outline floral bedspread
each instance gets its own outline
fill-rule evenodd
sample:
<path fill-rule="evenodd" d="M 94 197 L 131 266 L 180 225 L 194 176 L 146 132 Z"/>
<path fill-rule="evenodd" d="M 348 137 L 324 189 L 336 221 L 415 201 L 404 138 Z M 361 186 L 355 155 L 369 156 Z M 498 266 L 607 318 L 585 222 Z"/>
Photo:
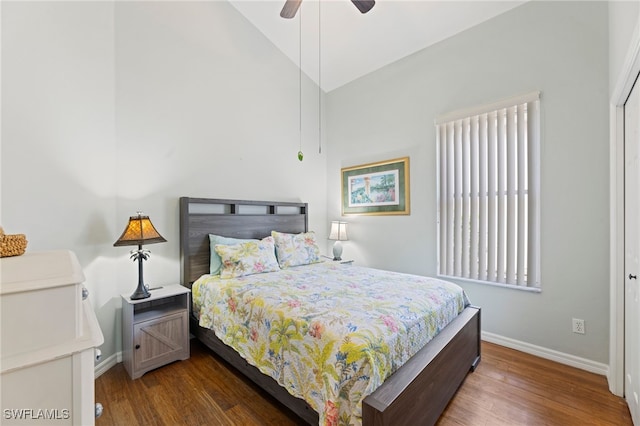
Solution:
<path fill-rule="evenodd" d="M 193 309 L 202 327 L 213 329 L 218 337 L 266 375 L 271 376 L 293 395 L 303 399 L 318 412 L 321 425 L 361 424 L 362 400 L 430 340 L 468 305 L 467 297 L 458 285 L 437 279 L 328 262 L 229 279 L 205 275 L 193 284 Z"/>

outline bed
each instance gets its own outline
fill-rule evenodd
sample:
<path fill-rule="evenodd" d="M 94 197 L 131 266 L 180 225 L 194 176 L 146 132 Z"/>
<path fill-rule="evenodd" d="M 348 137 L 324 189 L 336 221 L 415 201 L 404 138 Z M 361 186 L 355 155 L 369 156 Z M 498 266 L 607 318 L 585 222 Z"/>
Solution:
<path fill-rule="evenodd" d="M 358 415 L 364 425 L 434 424 L 470 370 L 474 370 L 480 360 L 480 309 L 468 305 L 431 340 L 419 350 L 371 393 L 362 400 Z M 296 234 L 308 231 L 308 206 L 304 203 L 207 199 L 182 197 L 180 201 L 180 237 L 182 276 L 183 284 L 191 289 L 196 281 L 210 272 L 210 250 L 209 233 L 235 238 L 260 239 L 269 236 L 273 230 L 283 233 Z M 325 412 L 321 416 L 304 400 L 294 396 L 284 387 L 250 363 L 230 346 L 222 342 L 212 330 L 201 326 L 194 316 L 191 322 L 191 332 L 216 353 L 298 415 L 301 419 L 310 424 L 317 424 L 322 417 L 326 425 L 337 419 L 327 419 Z M 332 270 L 352 267 L 332 262 L 327 265 L 315 265 L 311 268 L 328 268 Z M 353 276 L 358 269 L 354 268 L 348 270 Z M 261 274 L 262 281 L 270 274 Z M 195 298 L 200 291 L 197 286 Z M 325 271 L 314 273 L 325 275 Z"/>

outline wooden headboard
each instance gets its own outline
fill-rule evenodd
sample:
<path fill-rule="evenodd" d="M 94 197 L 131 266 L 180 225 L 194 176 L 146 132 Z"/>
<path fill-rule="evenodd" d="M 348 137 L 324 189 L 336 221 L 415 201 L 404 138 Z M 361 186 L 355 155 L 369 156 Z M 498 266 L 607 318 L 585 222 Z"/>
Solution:
<path fill-rule="evenodd" d="M 236 238 L 251 238 L 260 239 L 270 235 L 272 230 L 289 233 L 308 232 L 308 203 L 212 199 L 180 197 L 180 249 L 182 285 L 191 288 L 192 283 L 202 275 L 209 273 L 210 255 L 209 234 L 213 234 Z"/>

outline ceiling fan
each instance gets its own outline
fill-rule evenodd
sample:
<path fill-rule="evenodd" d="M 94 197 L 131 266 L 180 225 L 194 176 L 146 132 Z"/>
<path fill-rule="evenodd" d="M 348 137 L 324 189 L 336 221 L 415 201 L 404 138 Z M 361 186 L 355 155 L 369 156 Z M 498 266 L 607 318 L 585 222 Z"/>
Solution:
<path fill-rule="evenodd" d="M 281 18 L 290 19 L 294 17 L 301 4 L 302 0 L 286 0 L 283 8 L 280 14 Z M 375 4 L 375 0 L 351 0 L 352 2 L 361 13 L 366 13 L 373 8 Z"/>

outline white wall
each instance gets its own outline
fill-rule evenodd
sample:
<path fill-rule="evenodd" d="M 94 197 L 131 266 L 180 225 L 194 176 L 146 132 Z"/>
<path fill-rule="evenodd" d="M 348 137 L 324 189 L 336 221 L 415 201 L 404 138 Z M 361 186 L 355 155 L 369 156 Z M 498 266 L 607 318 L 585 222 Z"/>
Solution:
<path fill-rule="evenodd" d="M 317 97 L 317 86 L 304 77 L 303 162 L 296 160 L 299 146 L 298 69 L 227 2 L 2 2 L 2 71 L 1 222 L 7 232 L 28 234 L 29 251 L 65 248 L 75 251 L 85 271 L 86 282 L 106 340 L 102 350 L 105 359 L 121 350 L 120 323 L 120 293 L 131 293 L 137 282 L 137 267 L 128 259 L 128 248 L 111 246 L 127 224 L 128 216 L 144 210 L 168 243 L 147 246 L 153 253 L 144 266 L 145 281 L 152 286 L 180 282 L 178 198 L 182 196 L 309 202 L 310 228 L 317 231 L 321 242 L 326 241 L 328 223 L 326 213 L 326 157 L 317 153 Z"/>
<path fill-rule="evenodd" d="M 2 128 L 1 173 L 2 224 L 7 233 L 26 233 L 29 251 L 68 248 L 76 252 L 87 276 L 87 283 L 101 323 L 112 325 L 103 329 L 107 341 L 104 346 L 113 351 L 113 307 L 108 314 L 101 307 L 111 305 L 117 291 L 115 268 L 118 252 L 111 246 L 120 226 L 116 221 L 116 163 L 114 93 L 113 5 L 109 3 L 78 3 L 62 5 L 55 3 L 18 3 L 2 2 Z"/>
<path fill-rule="evenodd" d="M 434 118 L 439 114 L 536 90 L 542 90 L 541 209 L 541 268 L 542 292 L 538 294 L 477 284 L 461 283 L 474 303 L 482 307 L 483 330 L 498 335 L 601 363 L 608 361 L 609 290 L 608 281 L 608 13 L 606 2 L 529 2 L 502 15 L 331 92 L 327 96 L 329 153 L 328 158 L 328 214 L 331 219 L 340 215 L 340 168 L 405 155 L 411 156 L 411 216 L 349 216 L 351 241 L 345 244 L 344 256 L 370 266 L 428 275 L 436 275 L 436 156 Z M 585 319 L 587 334 L 578 335 L 571 332 L 571 317 Z"/>

